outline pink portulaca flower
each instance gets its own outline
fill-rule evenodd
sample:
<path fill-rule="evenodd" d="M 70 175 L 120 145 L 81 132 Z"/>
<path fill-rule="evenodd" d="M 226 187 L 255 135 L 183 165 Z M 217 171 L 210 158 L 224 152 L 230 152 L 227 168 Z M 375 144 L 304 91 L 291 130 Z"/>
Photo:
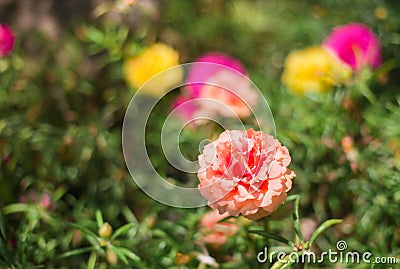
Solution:
<path fill-rule="evenodd" d="M 235 219 L 231 218 L 230 220 L 226 221 L 221 221 L 226 218 L 230 216 L 227 212 L 223 214 L 219 214 L 217 210 L 213 210 L 203 215 L 200 221 L 201 230 L 204 235 L 200 240 L 206 244 L 210 244 L 217 248 L 226 243 L 229 236 L 233 236 L 237 233 L 239 229 L 238 225 L 234 223 Z"/>
<path fill-rule="evenodd" d="M 202 63 L 200 62 L 208 63 L 212 63 L 216 65 L 208 65 L 194 64 L 189 71 L 187 79 L 188 86 L 187 87 L 188 90 L 193 97 L 198 97 L 202 88 L 205 85 L 202 83 L 197 83 L 208 81 L 210 77 L 212 77 L 222 70 L 226 70 L 230 68 L 239 72 L 245 75 L 246 73 L 245 69 L 241 62 L 230 56 L 222 53 L 216 52 L 211 52 L 213 53 L 208 53 L 198 58 L 195 62 Z"/>
<path fill-rule="evenodd" d="M 253 220 L 269 215 L 285 202 L 288 192 L 291 188 L 295 173 L 287 168 L 291 161 L 288 149 L 280 144 L 278 140 L 267 134 L 249 129 L 248 131 L 236 130 L 222 132 L 217 140 L 205 146 L 203 152 L 199 157 L 200 168 L 198 172 L 198 177 L 200 181 L 199 189 L 203 197 L 207 200 L 210 207 L 218 210 L 221 215 L 228 211 L 228 214 L 234 216 L 242 215 Z"/>
<path fill-rule="evenodd" d="M 200 91 L 199 97 L 209 99 L 209 101 L 199 102 L 201 110 L 206 111 L 211 115 L 217 114 L 228 117 L 238 117 L 243 118 L 251 115 L 251 111 L 250 107 L 254 107 L 257 102 L 257 93 L 254 88 L 252 88 L 250 81 L 244 76 L 226 70 L 222 70 L 211 77 L 208 81 L 211 84 L 204 85 Z"/>
<path fill-rule="evenodd" d="M 28 203 L 35 204 L 46 210 L 52 211 L 56 209 L 56 205 L 49 194 L 45 193 L 37 193 L 33 191 L 30 191 L 25 195 L 20 196 L 18 200 L 19 200 L 20 203 Z"/>
<path fill-rule="evenodd" d="M 174 100 L 172 104 L 172 110 L 176 110 L 176 114 L 183 122 L 187 122 L 191 120 L 195 117 L 196 112 L 198 111 L 198 107 L 192 102 L 191 101 L 192 99 L 186 96 L 180 95 L 174 99 Z"/>
<path fill-rule="evenodd" d="M 257 93 L 246 76 L 246 72 L 242 64 L 237 60 L 227 55 L 220 53 L 209 53 L 202 56 L 194 63 L 189 71 L 187 79 L 188 84 L 186 87 L 188 99 L 194 100 L 201 97 L 203 99 L 196 101 L 194 106 L 197 107 L 197 114 L 207 117 L 212 117 L 216 115 L 220 115 L 226 117 L 247 117 L 251 115 L 251 109 L 248 107 L 253 107 L 257 101 Z"/>
<path fill-rule="evenodd" d="M 6 56 L 11 53 L 12 50 L 14 46 L 15 38 L 11 28 L 4 24 L 0 24 L 0 57 Z"/>
<path fill-rule="evenodd" d="M 350 66 L 353 70 L 357 71 L 366 66 L 377 68 L 381 63 L 381 48 L 380 43 L 375 33 L 366 26 L 358 23 L 352 23 L 334 28 L 330 34 L 323 42 L 324 47 Z"/>

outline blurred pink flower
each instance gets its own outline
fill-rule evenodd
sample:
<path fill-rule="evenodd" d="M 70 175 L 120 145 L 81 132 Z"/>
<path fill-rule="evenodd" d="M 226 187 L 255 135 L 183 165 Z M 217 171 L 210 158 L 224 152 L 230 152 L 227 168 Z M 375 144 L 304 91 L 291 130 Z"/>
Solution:
<path fill-rule="evenodd" d="M 253 107 L 257 102 L 257 93 L 250 81 L 247 77 L 245 69 L 239 61 L 223 53 L 214 52 L 208 53 L 198 58 L 189 71 L 186 82 L 189 84 L 186 87 L 188 99 L 196 100 L 198 98 L 203 98 L 190 106 L 186 106 L 187 109 L 182 110 L 184 118 L 188 115 L 193 115 L 195 108 L 197 116 L 212 117 L 218 114 L 227 117 L 247 117 L 251 115 L 251 111 L 249 107 Z"/>
<path fill-rule="evenodd" d="M 233 223 L 234 219 L 230 219 L 230 222 L 222 222 L 220 221 L 230 216 L 227 212 L 223 214 L 219 214 L 217 210 L 214 210 L 207 213 L 201 218 L 200 222 L 201 230 L 205 234 L 201 239 L 202 242 L 213 245 L 213 246 L 218 247 L 226 243 L 229 236 L 233 236 L 239 230 L 239 226 L 237 224 Z"/>
<path fill-rule="evenodd" d="M 198 108 L 195 104 L 194 102 L 191 102 L 192 98 L 186 96 L 180 95 L 175 98 L 175 99 L 172 104 L 172 110 L 176 109 L 175 113 L 182 121 L 186 123 L 187 122 L 194 118 L 195 115 L 198 110 Z"/>
<path fill-rule="evenodd" d="M 197 97 L 200 93 L 202 87 L 205 83 L 197 83 L 200 82 L 205 82 L 209 80 L 209 78 L 215 75 L 219 72 L 223 70 L 230 70 L 229 68 L 233 69 L 245 75 L 246 75 L 245 69 L 241 62 L 234 58 L 228 55 L 218 52 L 211 52 L 204 55 L 198 58 L 195 62 L 199 63 L 202 62 L 209 63 L 213 63 L 216 65 L 203 65 L 194 63 L 189 71 L 187 79 L 188 86 L 186 87 L 192 96 Z"/>
<path fill-rule="evenodd" d="M 286 192 L 290 191 L 295 173 L 287 168 L 291 161 L 289 153 L 286 147 L 282 146 L 278 140 L 267 134 L 249 129 L 248 131 L 236 130 L 228 130 L 223 132 L 217 140 L 205 146 L 203 152 L 199 157 L 200 168 L 198 172 L 198 177 L 200 181 L 199 189 L 203 197 L 207 200 L 210 207 L 218 210 L 221 215 L 226 212 L 234 217 L 241 214 L 250 219 L 254 220 L 269 215 L 285 202 L 287 196 Z"/>
<path fill-rule="evenodd" d="M 130 5 L 134 5 L 138 0 L 124 0 L 124 3 Z"/>
<path fill-rule="evenodd" d="M 30 191 L 24 195 L 22 195 L 18 197 L 18 201 L 21 203 L 33 203 L 37 202 L 37 195 L 34 191 Z"/>
<path fill-rule="evenodd" d="M 40 201 L 39 203 L 41 207 L 46 209 L 50 209 L 52 205 L 52 203 L 50 195 L 43 193 L 43 195 L 42 193 L 40 197 Z"/>
<path fill-rule="evenodd" d="M 14 46 L 14 44 L 15 40 L 14 35 L 10 27 L 4 24 L 0 24 L 0 57 L 6 56 L 6 55 L 10 54 Z"/>
<path fill-rule="evenodd" d="M 366 26 L 359 23 L 351 23 L 343 26 L 335 27 L 328 37 L 323 42 L 324 47 L 350 66 L 356 71 L 366 66 L 377 67 L 381 64 L 381 57 L 380 52 L 381 50 L 380 43 L 375 33 Z"/>
<path fill-rule="evenodd" d="M 25 195 L 20 196 L 18 200 L 19 200 L 20 203 L 31 203 L 39 205 L 41 208 L 52 211 L 56 209 L 56 205 L 52 200 L 52 199 L 50 195 L 46 193 L 40 193 L 40 194 L 33 191 L 30 191 Z"/>
<path fill-rule="evenodd" d="M 227 70 L 223 70 L 208 79 L 209 84 L 203 86 L 199 94 L 199 98 L 206 98 L 211 100 L 209 101 L 204 101 L 199 103 L 202 110 L 207 111 L 210 115 L 217 114 L 229 117 L 247 117 L 251 115 L 251 111 L 249 107 L 254 107 L 257 102 L 257 91 L 252 87 L 250 82 L 247 78 L 236 73 L 230 72 Z"/>

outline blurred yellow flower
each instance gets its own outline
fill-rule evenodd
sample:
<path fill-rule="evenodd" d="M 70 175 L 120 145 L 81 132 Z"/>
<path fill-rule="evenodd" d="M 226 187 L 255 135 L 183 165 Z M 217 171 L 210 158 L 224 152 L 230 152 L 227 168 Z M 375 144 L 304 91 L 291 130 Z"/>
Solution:
<path fill-rule="evenodd" d="M 314 92 L 323 93 L 331 90 L 333 86 L 345 83 L 351 76 L 351 70 L 348 66 L 341 62 L 333 56 L 329 54 L 326 50 L 319 46 L 313 46 L 305 49 L 291 52 L 287 57 L 285 63 L 285 69 L 282 77 L 282 81 L 292 92 L 299 94 L 304 94 L 310 92 Z"/>
<path fill-rule="evenodd" d="M 136 89 L 144 86 L 143 93 L 149 94 L 158 97 L 164 94 L 166 91 L 175 86 L 183 79 L 183 69 L 179 68 L 173 69 L 167 73 L 163 73 L 153 78 L 157 74 L 169 68 L 179 64 L 179 55 L 173 48 L 161 43 L 156 43 L 144 49 L 140 54 L 129 59 L 125 62 L 124 69 L 126 81 Z M 151 78 L 152 78 L 147 84 L 146 82 Z"/>

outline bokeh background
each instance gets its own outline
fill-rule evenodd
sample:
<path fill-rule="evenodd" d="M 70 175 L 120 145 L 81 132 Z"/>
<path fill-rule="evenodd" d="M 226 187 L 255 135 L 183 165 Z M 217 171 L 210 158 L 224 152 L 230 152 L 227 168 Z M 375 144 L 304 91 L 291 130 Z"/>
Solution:
<path fill-rule="evenodd" d="M 399 90 L 400 36 L 400 6 L 397 1 L 370 0 L 339 1 L 333 0 L 313 1 L 177 0 L 173 1 L 139 0 L 135 1 L 21 0 L 0 0 L 0 22 L 10 25 L 15 33 L 16 45 L 11 55 L 0 60 L 0 193 L 1 219 L 0 268 L 208 268 L 201 255 L 211 255 L 221 268 L 266 268 L 257 262 L 256 254 L 267 245 L 278 246 L 262 237 L 248 233 L 248 228 L 264 228 L 288 238 L 294 238 L 291 214 L 292 204 L 288 203 L 268 218 L 253 222 L 240 218 L 236 219 L 241 229 L 222 246 L 216 247 L 199 243 L 203 230 L 199 221 L 209 208 L 183 209 L 169 207 L 150 199 L 134 184 L 124 162 L 121 143 L 121 130 L 125 112 L 134 91 L 126 82 L 123 67 L 126 59 L 137 54 L 145 47 L 158 42 L 168 44 L 178 52 L 180 63 L 191 62 L 206 52 L 217 51 L 231 55 L 242 62 L 251 78 L 267 99 L 275 119 L 277 137 L 290 151 L 292 158 L 291 169 L 297 173 L 291 193 L 301 194 L 300 211 L 304 233 L 309 233 L 320 223 L 330 218 L 344 219 L 317 240 L 316 252 L 335 247 L 338 240 L 346 240 L 350 250 L 370 251 L 377 256 L 399 256 L 400 246 L 400 94 Z M 290 51 L 321 43 L 334 26 L 361 21 L 377 34 L 382 46 L 383 65 L 376 70 L 368 85 L 373 99 L 360 95 L 350 100 L 342 98 L 344 88 L 316 97 L 295 96 L 280 83 L 285 59 Z M 159 133 L 164 115 L 171 109 L 168 95 L 164 105 L 160 106 L 150 124 L 148 147 L 155 157 L 152 161 L 159 173 L 175 182 L 185 182 L 185 175 L 171 168 L 160 152 Z M 187 130 L 181 150 L 196 157 L 198 153 L 198 142 L 205 138 L 216 138 L 206 130 L 193 131 Z M 397 268 L 386 265 L 346 265 L 326 263 L 322 265 L 297 265 L 297 268 Z M 357 155 L 357 162 L 349 160 L 346 141 L 351 141 L 351 148 Z M 105 221 L 111 225 L 115 238 L 110 238 Z"/>

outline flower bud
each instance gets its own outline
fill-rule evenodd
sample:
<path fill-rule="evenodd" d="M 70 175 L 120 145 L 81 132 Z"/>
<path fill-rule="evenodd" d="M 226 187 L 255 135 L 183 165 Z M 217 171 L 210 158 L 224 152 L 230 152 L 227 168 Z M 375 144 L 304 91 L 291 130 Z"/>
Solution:
<path fill-rule="evenodd" d="M 190 260 L 190 256 L 186 254 L 183 254 L 178 252 L 175 257 L 175 263 L 178 265 L 183 265 L 187 264 Z"/>
<path fill-rule="evenodd" d="M 116 253 L 111 249 L 107 249 L 106 254 L 107 260 L 109 264 L 114 266 L 115 265 L 116 265 L 118 261 L 118 257 Z"/>
<path fill-rule="evenodd" d="M 98 234 L 103 238 L 107 238 L 111 236 L 110 235 L 112 234 L 112 228 L 110 224 L 106 222 L 99 228 Z"/>

